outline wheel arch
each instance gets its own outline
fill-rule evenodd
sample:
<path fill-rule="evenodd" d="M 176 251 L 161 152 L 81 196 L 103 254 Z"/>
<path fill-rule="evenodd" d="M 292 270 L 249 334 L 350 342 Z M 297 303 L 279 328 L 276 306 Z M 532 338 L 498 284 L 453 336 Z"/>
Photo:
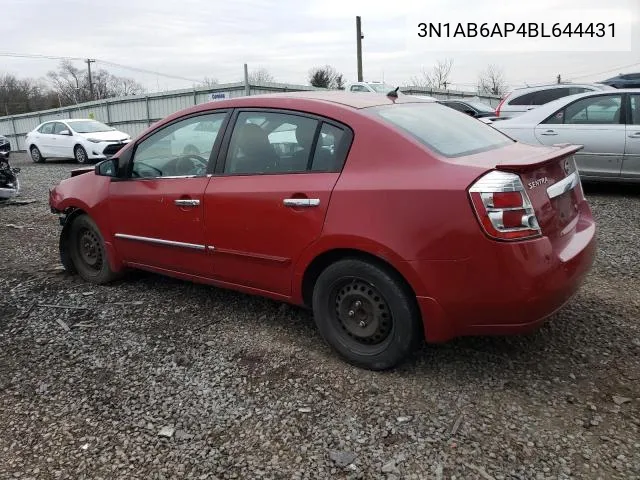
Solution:
<path fill-rule="evenodd" d="M 328 266 L 338 261 L 349 258 L 359 259 L 373 264 L 383 269 L 400 282 L 403 287 L 411 298 L 415 299 L 418 293 L 411 281 L 407 279 L 406 268 L 403 272 L 392 263 L 389 259 L 362 249 L 352 248 L 342 248 L 338 247 L 323 251 L 313 258 L 307 265 L 303 272 L 300 287 L 301 300 L 304 306 L 310 307 L 313 290 L 318 277 Z"/>
<path fill-rule="evenodd" d="M 69 254 L 69 237 L 72 223 L 81 215 L 86 215 L 90 218 L 95 221 L 94 217 L 91 216 L 87 209 L 76 206 L 69 206 L 64 208 L 62 213 L 65 215 L 59 240 L 59 249 L 61 262 L 65 269 L 71 273 L 76 273 L 76 269 L 74 266 Z M 120 272 L 123 268 L 122 263 L 113 245 L 108 239 L 102 230 L 101 234 L 104 240 L 107 259 L 111 268 L 115 272 Z"/>

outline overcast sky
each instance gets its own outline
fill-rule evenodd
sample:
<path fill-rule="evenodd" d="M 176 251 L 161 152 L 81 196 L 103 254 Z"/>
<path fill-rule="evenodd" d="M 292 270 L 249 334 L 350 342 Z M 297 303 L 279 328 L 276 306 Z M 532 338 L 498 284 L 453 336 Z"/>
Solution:
<path fill-rule="evenodd" d="M 279 82 L 307 84 L 308 70 L 315 65 L 331 64 L 349 80 L 356 80 L 355 15 L 362 16 L 365 79 L 404 85 L 440 59 L 451 58 L 454 62 L 451 78 L 454 87 L 470 87 L 477 83 L 478 74 L 490 64 L 501 66 L 510 85 L 554 81 L 559 72 L 565 80 L 586 81 L 604 80 L 621 72 L 640 71 L 640 0 L 526 0 L 437 0 L 421 1 L 399 0 L 252 0 L 55 0 L 0 0 L 3 22 L 0 40 L 0 52 L 93 58 L 196 80 L 211 77 L 223 82 L 241 81 L 245 61 L 251 69 L 265 67 Z M 474 51 L 418 51 L 407 44 L 410 26 L 419 22 L 455 22 L 454 12 L 464 12 L 464 21 L 490 19 L 497 23 L 535 15 L 528 11 L 534 4 L 550 22 L 566 19 L 557 12 L 562 5 L 569 13 L 592 8 L 619 7 L 633 30 L 626 51 L 606 52 L 483 52 L 486 39 L 477 39 Z M 11 73 L 18 76 L 43 77 L 59 63 L 54 60 L 0 57 L 0 73 Z M 92 68 L 107 68 L 114 74 L 134 77 L 151 91 L 191 87 L 190 82 L 98 64 Z"/>

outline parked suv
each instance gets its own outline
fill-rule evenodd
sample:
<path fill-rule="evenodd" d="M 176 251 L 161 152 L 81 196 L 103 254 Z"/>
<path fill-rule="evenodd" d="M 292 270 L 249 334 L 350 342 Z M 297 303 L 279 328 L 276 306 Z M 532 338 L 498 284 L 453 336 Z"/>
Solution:
<path fill-rule="evenodd" d="M 615 88 L 640 88 L 640 73 L 631 73 L 629 74 L 619 74 L 618 76 L 605 80 L 599 83 L 611 86 Z"/>
<path fill-rule="evenodd" d="M 515 89 L 505 96 L 501 101 L 496 110 L 496 116 L 501 117 L 510 118 L 526 112 L 539 106 L 566 96 L 589 92 L 589 91 L 606 90 L 614 87 L 602 84 L 552 84 L 547 85 Z"/>

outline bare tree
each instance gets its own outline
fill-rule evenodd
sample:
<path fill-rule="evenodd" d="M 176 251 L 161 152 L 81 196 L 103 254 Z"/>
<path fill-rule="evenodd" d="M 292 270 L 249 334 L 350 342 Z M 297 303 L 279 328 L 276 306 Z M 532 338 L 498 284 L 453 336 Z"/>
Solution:
<path fill-rule="evenodd" d="M 501 96 L 505 94 L 507 89 L 507 85 L 502 70 L 498 67 L 494 65 L 489 65 L 487 69 L 480 74 L 478 81 L 478 92 L 481 93 Z"/>
<path fill-rule="evenodd" d="M 0 116 L 26 113 L 31 111 L 52 108 L 59 106 L 55 94 L 47 89 L 41 82 L 31 79 L 19 79 L 12 75 L 7 74 L 5 75 L 0 75 Z"/>
<path fill-rule="evenodd" d="M 342 90 L 344 89 L 344 78 L 342 74 L 338 72 L 335 68 L 329 65 L 324 65 L 326 66 L 312 68 L 309 72 L 309 81 L 310 85 L 319 88 L 337 89 Z"/>
<path fill-rule="evenodd" d="M 275 82 L 273 75 L 265 68 L 259 68 L 259 69 L 252 71 L 248 74 L 250 84 L 258 84 L 271 83 Z"/>
<path fill-rule="evenodd" d="M 210 77 L 205 77 L 202 83 L 202 86 L 209 88 L 215 87 L 219 84 L 218 79 Z"/>
<path fill-rule="evenodd" d="M 145 91 L 144 87 L 132 78 L 115 76 L 106 70 L 102 69 L 92 72 L 92 81 L 94 94 L 92 99 L 87 70 L 76 68 L 69 60 L 62 61 L 58 70 L 49 72 L 47 76 L 53 85 L 53 89 L 62 104 L 66 105 L 84 102 L 92 100 L 140 94 Z"/>
<path fill-rule="evenodd" d="M 451 84 L 450 80 L 450 76 L 453 65 L 453 59 L 447 59 L 445 60 L 439 60 L 435 66 L 429 71 L 423 70 L 421 77 L 413 77 L 411 81 L 415 86 L 421 87 L 441 89 L 445 89 Z"/>

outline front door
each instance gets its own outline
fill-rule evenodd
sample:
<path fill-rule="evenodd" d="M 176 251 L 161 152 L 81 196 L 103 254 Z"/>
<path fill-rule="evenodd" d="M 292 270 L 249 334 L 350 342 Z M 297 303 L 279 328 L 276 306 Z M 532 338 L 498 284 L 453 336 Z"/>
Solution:
<path fill-rule="evenodd" d="M 622 167 L 621 176 L 623 178 L 636 180 L 640 179 L 640 94 L 629 95 L 630 101 L 630 113 L 628 123 L 626 127 L 626 134 L 625 154 Z"/>
<path fill-rule="evenodd" d="M 150 135 L 136 145 L 131 159 L 130 176 L 126 180 L 110 182 L 109 207 L 116 248 L 125 262 L 138 266 L 209 277 L 210 271 L 206 261 L 206 244 L 204 234 L 203 196 L 209 179 L 207 169 L 210 158 L 215 156 L 218 146 L 218 130 L 211 130 L 207 144 L 202 143 L 201 130 L 198 135 L 200 148 L 198 153 L 184 153 L 182 142 L 188 140 L 186 132 L 193 131 L 194 124 L 217 122 L 226 116 L 227 112 L 216 112 L 189 117 L 175 122 Z"/>
<path fill-rule="evenodd" d="M 576 154 L 576 160 L 580 175 L 586 178 L 590 176 L 599 177 L 620 177 L 626 135 L 625 130 L 624 118 L 621 114 L 622 108 L 622 94 L 611 94 L 586 97 L 571 103 L 561 109 L 544 122 L 538 125 L 535 130 L 536 138 L 542 143 L 548 145 L 566 143 L 584 145 L 583 149 Z"/>
<path fill-rule="evenodd" d="M 55 122 L 52 136 L 55 155 L 56 157 L 67 158 L 74 158 L 73 146 L 75 145 L 74 138 L 71 134 L 71 130 L 63 122 Z M 65 130 L 69 134 L 62 134 Z"/>
<path fill-rule="evenodd" d="M 292 267 L 303 250 L 320 236 L 333 188 L 337 181 L 351 140 L 350 131 L 340 125 L 318 118 L 295 113 L 252 110 L 238 112 L 233 129 L 229 133 L 229 146 L 222 154 L 217 169 L 217 175 L 212 178 L 206 189 L 204 201 L 206 233 L 206 243 L 210 247 L 212 267 L 216 279 L 229 283 L 287 296 L 291 294 Z"/>

